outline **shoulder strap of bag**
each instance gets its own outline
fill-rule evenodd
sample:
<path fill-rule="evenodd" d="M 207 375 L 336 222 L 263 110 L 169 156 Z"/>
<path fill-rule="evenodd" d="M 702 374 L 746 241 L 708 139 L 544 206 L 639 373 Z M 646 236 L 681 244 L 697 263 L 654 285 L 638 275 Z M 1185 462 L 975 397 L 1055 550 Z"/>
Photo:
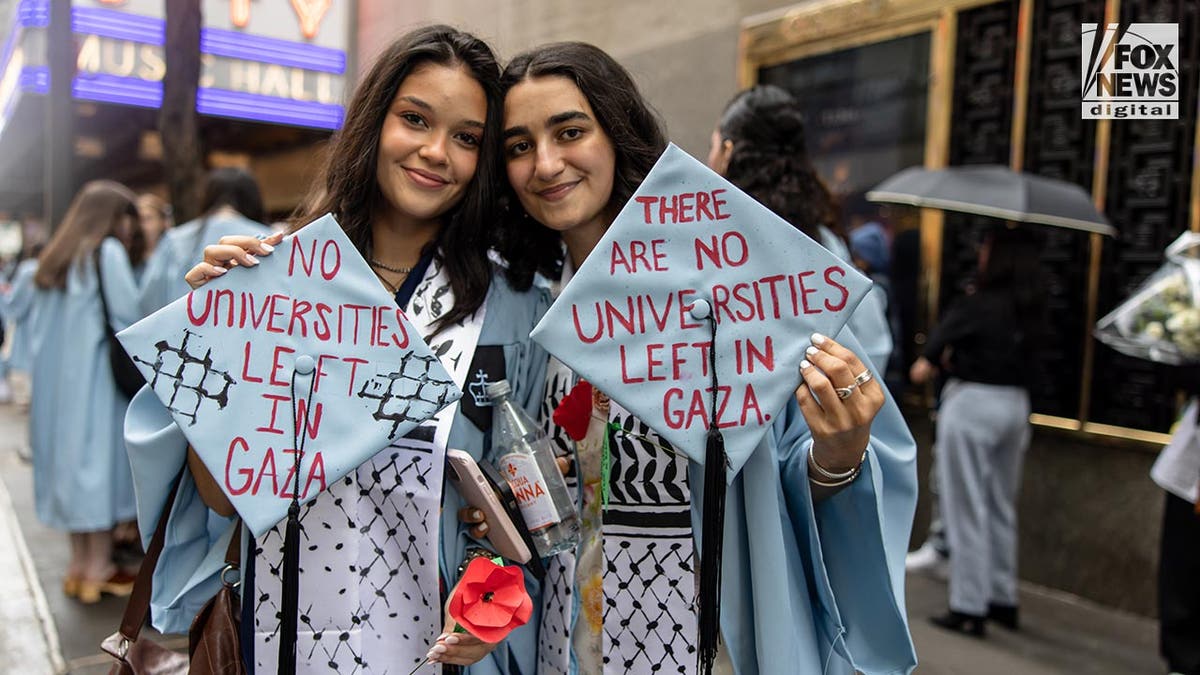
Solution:
<path fill-rule="evenodd" d="M 234 526 L 234 531 L 227 549 L 225 561 L 227 565 L 231 566 L 235 569 L 239 569 L 241 561 L 241 530 L 242 522 L 239 516 Z"/>
<path fill-rule="evenodd" d="M 161 514 L 155 532 L 147 549 L 131 593 L 120 627 L 120 634 L 130 642 L 136 642 L 141 629 L 149 615 L 153 575 L 164 544 L 166 526 L 183 475 L 182 471 L 176 477 Z"/>
<path fill-rule="evenodd" d="M 112 328 L 110 319 L 110 315 L 104 289 L 104 285 L 101 264 L 101 251 L 102 244 L 95 249 L 94 258 L 97 275 L 97 281 L 103 316 L 105 332 L 110 341 L 114 340 L 115 334 Z"/>

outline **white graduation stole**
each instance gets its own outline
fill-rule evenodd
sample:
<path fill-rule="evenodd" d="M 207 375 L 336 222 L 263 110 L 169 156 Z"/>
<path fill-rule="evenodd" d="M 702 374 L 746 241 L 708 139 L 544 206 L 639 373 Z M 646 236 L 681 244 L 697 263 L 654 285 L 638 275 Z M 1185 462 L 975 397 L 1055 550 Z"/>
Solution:
<path fill-rule="evenodd" d="M 432 640 L 441 632 L 443 617 L 439 591 L 438 540 L 446 442 L 458 407 L 456 402 L 393 443 L 301 509 L 300 608 L 297 654 L 298 672 L 393 672 L 406 673 L 425 657 Z M 449 326 L 433 338 L 434 322 L 454 305 L 453 294 L 446 273 L 434 259 L 412 297 L 406 314 L 417 333 L 423 336 L 457 385 L 463 389 L 484 321 L 485 305 L 463 322 Z M 244 599 L 254 603 L 256 673 L 275 673 L 277 661 L 282 568 L 283 522 L 257 540 L 254 599 Z"/>

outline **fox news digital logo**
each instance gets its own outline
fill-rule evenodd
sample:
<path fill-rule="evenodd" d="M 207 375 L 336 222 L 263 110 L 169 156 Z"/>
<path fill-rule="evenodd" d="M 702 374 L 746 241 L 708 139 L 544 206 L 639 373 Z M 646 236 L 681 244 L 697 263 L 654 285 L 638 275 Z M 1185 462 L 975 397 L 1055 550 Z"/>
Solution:
<path fill-rule="evenodd" d="M 1166 23 L 1101 24 L 1085 23 L 1082 27 L 1082 115 L 1084 119 L 1177 119 L 1179 102 L 1178 39 L 1178 24 Z"/>

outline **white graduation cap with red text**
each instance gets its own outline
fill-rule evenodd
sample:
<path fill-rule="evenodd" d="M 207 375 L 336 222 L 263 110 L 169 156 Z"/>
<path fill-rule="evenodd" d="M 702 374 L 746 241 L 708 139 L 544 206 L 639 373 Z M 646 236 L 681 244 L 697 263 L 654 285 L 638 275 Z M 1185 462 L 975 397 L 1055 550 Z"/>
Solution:
<path fill-rule="evenodd" d="M 812 332 L 836 336 L 872 284 L 848 262 L 833 254 L 673 144 L 662 156 L 531 335 L 571 369 L 636 415 L 694 461 L 704 464 L 706 436 L 712 418 L 722 433 L 730 465 L 729 481 L 735 476 L 800 383 L 799 367 Z M 717 404 L 713 413 L 710 357 L 715 360 Z M 707 303 L 707 312 L 692 305 Z"/>
<path fill-rule="evenodd" d="M 286 517 L 294 494 L 303 503 L 460 397 L 462 393 L 330 214 L 288 236 L 254 268 L 235 268 L 121 332 L 118 338 L 252 532 L 258 537 Z M 296 472 L 296 448 L 304 449 Z"/>

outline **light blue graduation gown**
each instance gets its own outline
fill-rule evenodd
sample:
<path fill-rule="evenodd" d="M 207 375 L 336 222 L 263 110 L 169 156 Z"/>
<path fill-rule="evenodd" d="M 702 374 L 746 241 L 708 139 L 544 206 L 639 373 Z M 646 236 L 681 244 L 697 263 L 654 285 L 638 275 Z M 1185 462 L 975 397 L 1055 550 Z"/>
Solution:
<path fill-rule="evenodd" d="M 202 217 L 170 229 L 164 233 L 146 264 L 141 280 L 141 307 L 143 316 L 149 315 L 190 291 L 190 287 L 184 279 L 184 274 L 201 260 L 204 246 L 217 243 L 221 237 L 236 235 L 264 236 L 271 233 L 267 226 L 234 213 L 223 211 L 206 218 Z"/>
<path fill-rule="evenodd" d="M 73 532 L 104 530 L 135 515 L 133 488 L 120 425 L 129 402 L 116 388 L 109 360 L 109 343 L 104 329 L 97 274 L 90 257 L 69 269 L 65 289 L 38 289 L 33 293 L 36 312 L 31 338 L 38 346 L 33 360 L 30 435 L 32 449 L 36 511 L 40 520 L 52 528 Z M 122 330 L 138 318 L 137 290 L 125 248 L 111 236 L 100 244 L 102 277 L 114 332 Z"/>
<path fill-rule="evenodd" d="M 228 520 L 216 519 L 201 501 L 190 473 L 185 470 L 168 522 L 164 548 L 154 576 L 151 604 L 153 625 L 163 632 L 185 632 L 196 613 L 216 591 L 231 530 Z M 548 354 L 527 337 L 549 305 L 549 296 L 542 288 L 520 293 L 512 290 L 499 274 L 494 274 L 478 346 L 501 345 L 504 352 L 507 379 L 513 387 L 513 397 L 534 416 L 541 401 Z M 147 544 L 156 526 L 174 478 L 186 461 L 186 440 L 161 403 L 148 388 L 141 389 L 130 406 L 125 429 L 138 497 L 138 521 Z M 487 658 L 470 669 L 471 675 L 505 675 L 534 672 L 536 657 L 536 628 L 539 616 L 535 615 L 526 626 L 518 629 Z M 457 568 L 471 539 L 456 514 L 465 504 L 452 488 L 445 488 L 442 516 L 441 569 L 451 587 L 457 580 Z M 453 423 L 448 442 L 450 448 L 466 450 L 477 459 L 483 457 L 486 435 L 459 411 Z M 533 596 L 539 592 L 535 581 L 527 574 L 525 579 Z M 519 664 L 520 670 L 509 669 L 510 660 Z"/>
<path fill-rule="evenodd" d="M 721 626 L 726 649 L 738 675 L 785 675 L 853 672 L 850 665 L 867 675 L 909 673 L 917 663 L 906 620 L 903 565 L 916 503 L 915 443 L 894 401 L 890 397 L 874 421 L 866 460 L 858 479 L 832 497 L 814 505 L 807 475 L 807 455 L 811 434 L 793 398 L 728 489 L 722 573 Z M 693 525 L 700 541 L 703 469 L 691 462 L 688 474 L 693 492 Z M 835 338 L 846 347 L 862 355 L 862 345 L 845 329 Z"/>
<path fill-rule="evenodd" d="M 23 261 L 18 265 L 8 292 L 0 295 L 0 319 L 6 322 L 10 330 L 10 351 L 6 364 L 8 369 L 23 372 L 30 372 L 35 351 L 35 344 L 32 335 L 35 322 L 34 313 L 36 307 L 34 302 L 35 290 L 33 279 L 38 263 L 34 257 Z"/>
<path fill-rule="evenodd" d="M 856 353 L 869 357 L 872 372 L 881 377 L 886 370 L 893 347 L 892 333 L 887 316 L 887 295 L 880 286 L 873 286 L 855 309 L 846 325 L 857 338 L 862 349 Z M 820 229 L 820 243 L 830 251 L 848 263 L 853 263 L 851 254 L 844 241 L 823 225 Z"/>

